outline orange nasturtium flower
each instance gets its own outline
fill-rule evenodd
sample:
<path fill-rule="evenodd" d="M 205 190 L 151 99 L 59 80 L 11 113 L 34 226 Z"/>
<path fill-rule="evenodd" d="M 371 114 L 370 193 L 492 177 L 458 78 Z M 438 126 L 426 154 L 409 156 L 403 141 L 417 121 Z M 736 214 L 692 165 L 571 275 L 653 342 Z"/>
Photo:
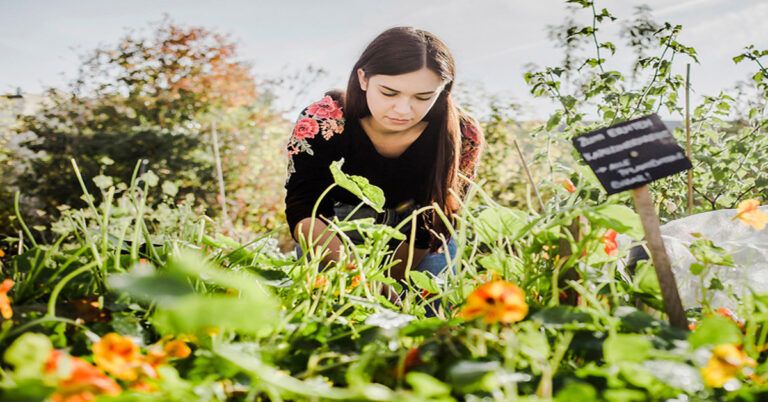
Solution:
<path fill-rule="evenodd" d="M 109 333 L 103 337 L 93 345 L 93 350 L 94 360 L 98 366 L 110 374 L 121 380 L 132 381 L 136 380 L 144 362 L 138 346 L 129 338 L 116 333 Z"/>
<path fill-rule="evenodd" d="M 182 359 L 187 357 L 191 354 L 191 350 L 185 341 L 181 339 L 171 340 L 167 342 L 165 338 L 159 342 L 149 346 L 146 358 L 146 361 L 153 369 L 160 365 L 165 364 L 170 359 Z"/>
<path fill-rule="evenodd" d="M 325 276 L 321 274 L 318 274 L 315 278 L 315 279 L 314 283 L 311 283 L 311 275 L 308 276 L 308 284 L 310 284 L 312 289 L 320 289 L 320 288 L 324 289 L 328 283 L 328 282 Z"/>
<path fill-rule="evenodd" d="M 0 314 L 5 320 L 11 319 L 13 315 L 13 311 L 11 305 L 12 300 L 7 294 L 14 285 L 14 281 L 10 279 L 5 279 L 0 285 Z"/>
<path fill-rule="evenodd" d="M 609 255 L 614 255 L 618 249 L 618 245 L 616 241 L 617 232 L 612 229 L 608 229 L 604 235 L 603 234 L 602 240 L 604 247 L 605 253 Z"/>
<path fill-rule="evenodd" d="M 740 327 L 740 329 L 744 330 L 744 324 L 742 320 L 737 317 L 735 313 L 731 310 L 725 307 L 720 307 L 714 312 L 719 315 L 720 315 L 729 319 L 735 323 Z"/>
<path fill-rule="evenodd" d="M 521 320 L 528 314 L 528 306 L 525 301 L 525 296 L 523 291 L 516 285 L 502 280 L 496 280 L 479 286 L 470 294 L 465 305 L 457 316 L 467 319 L 472 319 L 482 317 L 485 323 L 513 323 Z"/>
<path fill-rule="evenodd" d="M 577 190 L 575 186 L 571 180 L 566 178 L 558 180 L 558 182 L 567 192 L 572 193 L 576 192 Z"/>
<path fill-rule="evenodd" d="M 70 356 L 59 350 L 52 350 L 44 368 L 45 373 L 49 375 L 59 375 L 62 370 L 67 371 L 58 379 L 56 391 L 50 398 L 55 402 L 78 402 L 95 400 L 98 395 L 118 395 L 123 389 L 111 378 L 107 376 L 96 367 L 82 359 Z"/>
<path fill-rule="evenodd" d="M 768 223 L 768 215 L 757 208 L 761 205 L 757 199 L 749 199 L 740 202 L 737 208 L 737 215 L 732 219 L 738 219 L 757 230 L 762 230 Z"/>
<path fill-rule="evenodd" d="M 191 350 L 188 345 L 184 341 L 180 340 L 172 340 L 164 345 L 163 349 L 166 354 L 171 358 L 183 359 L 187 357 L 191 354 Z"/>
<path fill-rule="evenodd" d="M 744 352 L 735 345 L 731 344 L 723 344 L 715 347 L 711 356 L 705 367 L 700 370 L 705 383 L 708 387 L 718 388 L 722 387 L 729 381 L 733 379 L 742 372 L 745 367 L 756 367 L 756 362 L 745 354 Z"/>
<path fill-rule="evenodd" d="M 722 316 L 732 321 L 739 326 L 739 327 L 743 332 L 744 328 L 744 322 L 738 317 L 737 317 L 735 313 L 726 307 L 720 307 L 713 312 L 718 315 Z M 692 331 L 697 328 L 697 322 L 692 322 L 688 324 L 688 329 Z M 711 314 L 707 314 L 706 316 L 711 316 Z"/>
<path fill-rule="evenodd" d="M 356 288 L 360 284 L 362 280 L 362 276 L 361 275 L 357 275 L 353 277 L 347 290 L 349 291 Z"/>

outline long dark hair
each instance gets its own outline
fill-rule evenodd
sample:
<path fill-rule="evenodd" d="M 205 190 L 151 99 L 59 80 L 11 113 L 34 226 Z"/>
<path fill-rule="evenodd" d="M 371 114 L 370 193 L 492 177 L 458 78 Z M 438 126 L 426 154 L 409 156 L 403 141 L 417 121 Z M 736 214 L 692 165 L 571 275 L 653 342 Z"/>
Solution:
<path fill-rule="evenodd" d="M 464 186 L 459 183 L 458 173 L 461 142 L 460 120 L 469 119 L 465 112 L 453 102 L 451 92 L 455 77 L 455 60 L 445 44 L 430 32 L 410 27 L 393 27 L 379 34 L 365 49 L 352 69 L 345 92 L 336 89 L 326 92 L 344 108 L 345 120 L 359 119 L 371 115 L 366 101 L 366 97 L 360 86 L 357 70 L 362 69 L 369 78 L 376 74 L 391 75 L 398 75 L 416 71 L 425 67 L 434 72 L 446 83 L 438 98 L 424 119 L 432 125 L 437 125 L 438 134 L 435 166 L 429 178 L 429 202 L 435 202 L 453 224 L 453 217 L 456 207 L 456 202 L 449 202 L 450 188 L 461 197 Z M 431 236 L 430 249 L 435 251 L 442 243 L 437 235 L 442 235 L 447 239 L 449 235 L 448 229 L 436 212 L 431 211 L 430 219 L 426 220 L 429 228 L 434 232 Z"/>

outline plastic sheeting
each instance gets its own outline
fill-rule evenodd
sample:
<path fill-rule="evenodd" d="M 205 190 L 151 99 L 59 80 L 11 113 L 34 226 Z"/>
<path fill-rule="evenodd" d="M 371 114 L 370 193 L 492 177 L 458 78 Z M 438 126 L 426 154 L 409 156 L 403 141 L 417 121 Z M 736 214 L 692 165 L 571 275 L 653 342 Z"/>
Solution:
<path fill-rule="evenodd" d="M 730 293 L 740 297 L 746 294 L 751 289 L 757 293 L 768 293 L 768 227 L 758 231 L 738 220 L 732 220 L 738 212 L 734 209 L 706 212 L 671 221 L 661 226 L 662 235 L 670 260 L 673 272 L 676 280 L 684 309 L 695 308 L 701 306 L 702 291 L 702 276 L 691 273 L 690 265 L 697 261 L 688 248 L 696 238 L 691 234 L 698 233 L 732 255 L 734 262 L 734 267 L 713 266 L 703 277 L 704 286 L 709 286 L 711 279 L 718 278 L 726 290 L 707 290 L 711 305 L 716 308 L 723 307 L 734 309 L 738 302 Z M 768 205 L 759 209 L 768 214 Z"/>

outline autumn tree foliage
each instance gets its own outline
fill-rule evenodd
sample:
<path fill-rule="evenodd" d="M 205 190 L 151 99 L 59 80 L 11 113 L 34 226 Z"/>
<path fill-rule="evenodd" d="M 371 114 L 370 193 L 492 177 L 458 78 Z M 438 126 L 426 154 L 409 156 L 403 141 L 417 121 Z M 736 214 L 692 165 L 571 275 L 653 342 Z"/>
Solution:
<path fill-rule="evenodd" d="M 191 193 L 209 216 L 219 213 L 217 178 L 211 140 L 211 129 L 216 122 L 227 189 L 234 196 L 228 200 L 234 221 L 248 224 L 250 219 L 268 227 L 278 221 L 278 199 L 280 192 L 281 161 L 276 160 L 269 166 L 254 166 L 254 156 L 268 161 L 267 155 L 280 156 L 281 131 L 270 127 L 278 127 L 282 121 L 271 109 L 271 95 L 260 91 L 247 63 L 237 60 L 236 44 L 225 36 L 200 27 L 181 27 L 166 17 L 150 29 L 149 35 L 130 30 L 117 44 L 100 47 L 84 56 L 77 77 L 67 89 L 51 89 L 46 92 L 47 103 L 37 114 L 23 118 L 20 132 L 34 133 L 33 140 L 25 143 L 26 147 L 42 156 L 32 161 L 19 183 L 24 205 L 30 220 L 42 214 L 54 214 L 65 205 L 82 206 L 82 191 L 73 171 L 71 159 L 76 159 L 88 187 L 95 195 L 100 192 L 92 178 L 106 175 L 112 179 L 100 185 L 115 184 L 119 192 L 129 182 L 138 165 L 140 173 L 151 170 L 178 190 L 177 198 Z M 161 197 L 159 185 L 150 196 L 150 202 Z M 276 199 L 264 200 L 253 192 L 262 192 Z M 274 178 L 265 180 L 262 176 L 254 176 L 254 172 Z M 271 213 L 268 218 L 253 215 Z"/>
<path fill-rule="evenodd" d="M 142 116 L 161 126 L 171 126 L 185 121 L 198 119 L 200 114 L 218 108 L 224 109 L 252 105 L 257 99 L 256 83 L 249 70 L 249 66 L 236 60 L 235 44 L 222 35 L 199 27 L 182 28 L 167 20 L 156 28 L 152 37 L 148 39 L 133 35 L 126 35 L 116 47 L 97 49 L 85 61 L 80 71 L 81 77 L 76 83 L 76 90 L 83 95 L 92 94 L 99 98 L 117 97 L 127 106 L 133 108 L 137 116 Z"/>

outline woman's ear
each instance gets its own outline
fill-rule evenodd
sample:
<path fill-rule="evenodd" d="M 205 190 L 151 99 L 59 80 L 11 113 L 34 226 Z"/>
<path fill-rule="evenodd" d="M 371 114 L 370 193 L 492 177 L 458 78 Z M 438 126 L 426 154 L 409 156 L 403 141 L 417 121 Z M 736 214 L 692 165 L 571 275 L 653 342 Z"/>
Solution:
<path fill-rule="evenodd" d="M 365 73 L 363 69 L 359 68 L 357 70 L 358 78 L 362 92 L 367 90 L 368 82 L 367 78 L 365 77 Z"/>

